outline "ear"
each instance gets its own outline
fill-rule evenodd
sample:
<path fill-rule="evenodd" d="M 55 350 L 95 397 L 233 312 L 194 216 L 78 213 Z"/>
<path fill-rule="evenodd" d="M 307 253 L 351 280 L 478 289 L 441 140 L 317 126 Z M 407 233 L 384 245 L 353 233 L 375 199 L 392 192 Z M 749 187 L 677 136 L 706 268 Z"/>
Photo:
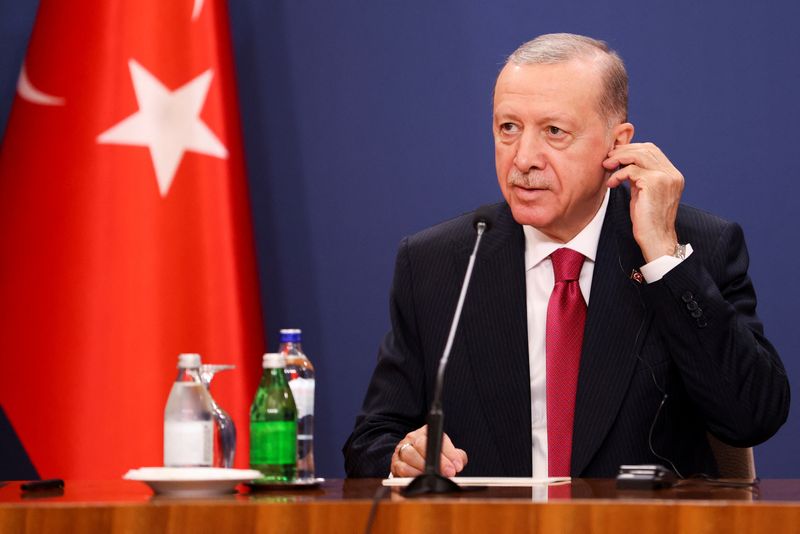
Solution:
<path fill-rule="evenodd" d="M 634 125 L 628 122 L 624 122 L 615 126 L 612 130 L 612 133 L 615 147 L 619 145 L 625 145 L 630 143 L 634 134 Z"/>

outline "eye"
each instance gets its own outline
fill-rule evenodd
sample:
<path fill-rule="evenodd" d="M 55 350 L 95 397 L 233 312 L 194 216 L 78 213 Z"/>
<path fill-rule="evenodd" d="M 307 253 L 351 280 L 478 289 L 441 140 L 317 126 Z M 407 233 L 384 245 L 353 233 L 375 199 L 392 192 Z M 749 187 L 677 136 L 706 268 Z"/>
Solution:
<path fill-rule="evenodd" d="M 500 124 L 499 129 L 501 133 L 508 134 L 513 134 L 518 132 L 520 128 L 516 124 L 509 122 L 505 122 Z"/>
<path fill-rule="evenodd" d="M 560 137 L 566 134 L 566 132 L 560 128 L 556 126 L 550 126 L 546 127 L 547 134 L 553 137 Z"/>

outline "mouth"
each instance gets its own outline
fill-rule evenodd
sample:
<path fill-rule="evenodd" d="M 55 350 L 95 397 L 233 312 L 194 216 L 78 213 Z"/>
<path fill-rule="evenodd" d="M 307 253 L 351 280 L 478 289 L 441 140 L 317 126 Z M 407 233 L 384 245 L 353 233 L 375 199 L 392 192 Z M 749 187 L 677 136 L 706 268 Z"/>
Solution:
<path fill-rule="evenodd" d="M 541 185 L 530 185 L 515 183 L 511 183 L 510 185 L 518 189 L 530 191 L 539 191 L 548 190 L 549 188 L 545 186 Z"/>
<path fill-rule="evenodd" d="M 524 191 L 546 191 L 551 188 L 546 184 L 524 183 L 515 182 L 513 181 L 508 184 L 517 190 Z"/>
<path fill-rule="evenodd" d="M 513 191 L 515 196 L 524 201 L 532 201 L 537 199 L 550 190 L 545 187 L 527 186 L 515 184 L 512 184 Z"/>

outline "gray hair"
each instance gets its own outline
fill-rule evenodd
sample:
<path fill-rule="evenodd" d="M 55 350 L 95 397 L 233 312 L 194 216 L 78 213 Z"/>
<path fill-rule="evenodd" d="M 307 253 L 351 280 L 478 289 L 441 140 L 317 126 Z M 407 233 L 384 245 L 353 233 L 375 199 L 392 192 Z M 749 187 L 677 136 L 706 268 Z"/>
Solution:
<path fill-rule="evenodd" d="M 603 41 L 580 35 L 565 33 L 555 33 L 542 35 L 523 44 L 508 57 L 506 64 L 522 65 L 537 64 L 556 64 L 582 58 L 590 59 L 597 58 L 602 62 L 603 89 L 599 101 L 599 112 L 608 122 L 611 127 L 615 121 L 622 122 L 627 121 L 628 101 L 628 76 L 623 62 L 619 55 Z"/>

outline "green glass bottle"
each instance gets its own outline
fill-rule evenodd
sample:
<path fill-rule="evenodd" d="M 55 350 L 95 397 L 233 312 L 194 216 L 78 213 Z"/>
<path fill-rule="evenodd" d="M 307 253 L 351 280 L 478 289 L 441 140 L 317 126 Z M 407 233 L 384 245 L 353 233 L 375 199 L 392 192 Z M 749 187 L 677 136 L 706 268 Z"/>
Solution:
<path fill-rule="evenodd" d="M 250 467 L 263 473 L 262 482 L 291 482 L 296 478 L 297 455 L 297 410 L 292 393 L 285 376 L 285 357 L 277 352 L 263 355 L 263 374 L 250 411 Z"/>

